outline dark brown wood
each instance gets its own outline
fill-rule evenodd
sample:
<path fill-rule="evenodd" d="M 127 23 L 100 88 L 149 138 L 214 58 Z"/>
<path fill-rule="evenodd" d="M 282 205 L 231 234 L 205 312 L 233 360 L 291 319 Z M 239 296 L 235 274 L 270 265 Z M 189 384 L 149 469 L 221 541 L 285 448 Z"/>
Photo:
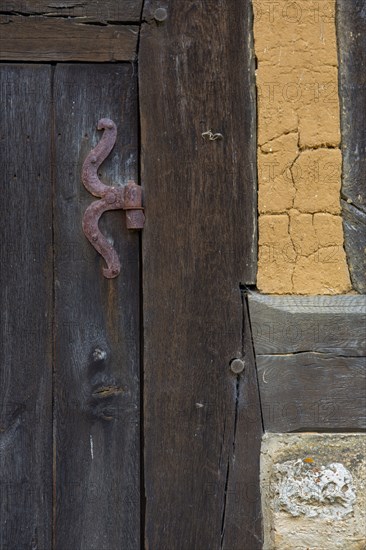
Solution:
<path fill-rule="evenodd" d="M 78 61 L 101 62 L 128 61 L 135 60 L 138 37 L 139 27 L 131 25 L 110 25 L 100 26 L 65 18 L 49 18 L 0 15 L 0 60 L 15 61 Z"/>
<path fill-rule="evenodd" d="M 366 430 L 366 361 L 364 357 L 343 357 L 331 354 L 301 353 L 302 354 L 256 356 L 265 431 L 278 432 L 303 431 L 355 431 Z"/>
<path fill-rule="evenodd" d="M 0 100 L 2 108 L 0 128 L 1 152 L 1 174 L 0 285 L 1 321 L 0 414 L 0 549 L 51 548 L 52 518 L 52 263 L 52 200 L 50 128 L 51 114 L 51 68 L 46 66 L 0 65 Z"/>
<path fill-rule="evenodd" d="M 216 2 L 215 6 L 188 0 L 184 2 L 164 2 L 168 17 L 159 24 L 151 19 L 160 2 L 147 1 L 143 18 L 151 23 L 142 27 L 139 59 L 142 155 L 142 182 L 145 190 L 146 224 L 143 234 L 144 326 L 144 419 L 146 515 L 145 548 L 203 548 L 252 549 L 261 548 L 261 531 L 258 510 L 260 416 L 257 387 L 250 359 L 244 375 L 235 376 L 230 369 L 230 360 L 243 354 L 243 309 L 239 284 L 254 282 L 256 245 L 254 70 L 251 55 L 250 3 Z M 210 130 L 224 138 L 212 141 L 201 135 Z M 245 331 L 244 348 L 250 347 L 250 336 Z M 251 422 L 247 419 L 246 403 L 251 403 Z M 254 498 L 244 496 L 252 488 Z"/>
<path fill-rule="evenodd" d="M 99 119 L 105 117 L 113 119 L 118 127 L 117 144 L 100 171 L 105 184 L 126 183 L 129 178 L 137 178 L 137 81 L 134 67 L 130 65 L 72 65 L 57 65 L 55 76 L 55 138 L 56 142 L 55 235 L 56 262 L 55 271 L 55 313 L 57 320 L 55 347 L 55 414 L 56 498 L 55 549 L 80 548 L 87 550 L 140 549 L 140 504 L 139 481 L 140 472 L 139 413 L 139 235 L 127 231 L 122 211 L 107 212 L 100 221 L 103 234 L 113 240 L 122 265 L 121 273 L 116 279 L 108 280 L 102 274 L 103 260 L 84 236 L 81 224 L 84 211 L 93 199 L 81 183 L 81 169 L 84 159 L 100 138 L 96 126 Z"/>
<path fill-rule="evenodd" d="M 277 432 L 324 430 L 352 430 L 357 431 L 366 429 L 366 378 L 366 297 L 357 295 L 339 296 L 269 296 L 251 293 L 249 299 L 253 338 L 256 355 L 262 409 L 265 430 Z"/>
<path fill-rule="evenodd" d="M 366 235 L 364 221 L 366 214 L 366 188 L 365 184 L 366 162 L 366 74 L 364 69 L 366 65 L 366 28 L 365 5 L 364 0 L 337 0 L 337 33 L 339 48 L 340 69 L 339 73 L 341 108 L 342 145 L 343 163 L 342 186 L 342 195 L 346 202 L 342 202 L 344 219 L 345 245 L 353 286 L 359 293 L 366 293 L 366 275 L 364 246 Z M 351 204 L 351 208 L 347 206 L 347 202 Z"/>
<path fill-rule="evenodd" d="M 101 2 L 97 0 L 36 0 L 3 0 L 2 3 L 0 13 L 31 15 L 36 15 L 46 17 L 53 17 L 58 16 L 78 19 L 90 22 L 139 22 L 143 0 L 105 0 Z"/>
<path fill-rule="evenodd" d="M 320 352 L 343 356 L 366 356 L 366 297 L 354 295 L 340 296 L 270 296 L 257 293 L 250 293 L 249 299 L 252 329 L 256 355 L 263 355 L 305 352 Z"/>
<path fill-rule="evenodd" d="M 345 247 L 350 274 L 354 288 L 359 292 L 365 294 L 366 292 L 366 256 L 365 252 L 366 234 L 366 213 L 353 205 L 341 200 L 342 207 L 343 221 L 345 240 Z"/>
<path fill-rule="evenodd" d="M 262 434 L 262 420 L 256 366 L 252 342 L 249 311 L 246 295 L 243 295 L 243 353 L 245 368 L 243 375 L 237 376 L 234 433 L 231 460 L 228 464 L 226 494 L 225 509 L 223 515 L 221 547 L 230 550 L 241 550 L 245 547 L 256 549 L 262 549 L 262 521 L 261 496 L 259 480 L 260 472 L 259 458 L 260 453 Z"/>

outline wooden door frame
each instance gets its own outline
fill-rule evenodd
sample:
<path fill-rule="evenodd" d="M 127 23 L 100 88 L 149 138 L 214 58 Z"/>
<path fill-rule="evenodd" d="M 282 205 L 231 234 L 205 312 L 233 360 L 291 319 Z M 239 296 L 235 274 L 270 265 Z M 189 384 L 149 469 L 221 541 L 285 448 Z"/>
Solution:
<path fill-rule="evenodd" d="M 257 247 L 255 68 L 252 44 L 252 14 L 249 2 L 164 2 L 147 0 L 144 7 L 139 56 L 141 139 L 141 182 L 145 193 L 146 225 L 142 237 L 144 322 L 144 425 L 145 543 L 147 548 L 243 548 L 243 541 L 252 550 L 261 548 L 262 531 L 259 480 L 259 463 L 262 423 L 246 293 L 246 287 L 255 283 Z M 244 362 L 244 370 L 232 372 L 234 359 Z"/>

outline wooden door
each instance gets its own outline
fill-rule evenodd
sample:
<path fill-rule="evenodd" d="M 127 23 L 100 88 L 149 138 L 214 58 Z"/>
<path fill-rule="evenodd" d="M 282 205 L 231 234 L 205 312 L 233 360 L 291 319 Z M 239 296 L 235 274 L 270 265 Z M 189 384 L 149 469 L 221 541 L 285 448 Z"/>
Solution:
<path fill-rule="evenodd" d="M 101 177 L 107 184 L 137 177 L 137 109 L 136 76 L 131 65 L 88 64 L 26 65 L 9 64 L 1 67 L 1 98 L 5 105 L 1 131 L 5 171 L 2 175 L 2 268 L 1 272 L 3 357 L 1 386 L 3 414 L 1 441 L 2 533 L 1 548 L 42 548 L 83 548 L 87 549 L 118 548 L 122 539 L 127 548 L 137 548 L 139 544 L 140 518 L 139 478 L 140 474 L 140 288 L 139 235 L 127 231 L 120 212 L 110 212 L 101 221 L 102 233 L 114 240 L 123 268 L 119 278 L 109 280 L 101 276 L 101 260 L 84 236 L 81 229 L 82 216 L 92 197 L 80 183 L 80 170 L 85 157 L 101 138 L 95 124 L 105 114 L 118 123 L 120 130 L 114 152 L 104 164 Z"/>
<path fill-rule="evenodd" d="M 259 450 L 262 427 L 246 289 L 255 282 L 256 242 L 254 69 L 250 39 L 251 15 L 249 3 L 232 8 L 229 2 L 167 2 L 133 1 L 82 6 L 71 4 L 62 8 L 12 2 L 3 17 L 0 90 L 3 115 L 0 129 L 2 148 L 1 321 L 2 335 L 0 445 L 0 550 L 36 549 L 41 550 L 228 549 L 261 548 L 261 522 L 259 489 Z M 99 118 L 112 118 L 119 129 L 116 146 L 102 166 L 100 177 L 105 183 L 124 185 L 131 178 L 143 186 L 146 223 L 142 235 L 127 230 L 121 211 L 105 213 L 99 225 L 117 251 L 123 270 L 114 280 L 102 277 L 103 260 L 84 236 L 81 225 L 84 211 L 94 199 L 81 184 L 81 164 L 102 135 L 95 129 Z"/>

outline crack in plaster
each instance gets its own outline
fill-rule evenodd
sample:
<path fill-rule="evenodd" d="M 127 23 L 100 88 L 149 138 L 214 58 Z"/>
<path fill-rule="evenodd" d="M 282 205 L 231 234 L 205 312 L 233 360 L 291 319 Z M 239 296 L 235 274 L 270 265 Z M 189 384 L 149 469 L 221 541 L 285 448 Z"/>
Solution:
<path fill-rule="evenodd" d="M 296 4 L 302 15 L 301 20 L 295 22 L 286 17 L 275 17 L 268 6 L 254 13 L 254 43 L 257 62 L 256 74 L 258 94 L 258 170 L 260 174 L 258 189 L 259 237 L 258 288 L 265 293 L 311 293 L 324 294 L 343 293 L 351 290 L 348 268 L 342 244 L 344 239 L 341 221 L 341 189 L 340 110 L 338 94 L 338 68 L 335 20 L 335 0 L 327 4 L 328 9 L 326 25 L 319 15 L 319 21 L 315 21 L 306 1 L 301 0 Z M 334 263 L 326 263 L 324 259 L 336 246 L 340 248 Z M 286 13 L 286 0 L 280 0 L 274 11 Z M 316 221 L 315 214 L 330 214 Z M 264 171 L 269 164 L 272 171 L 269 175 Z M 295 154 L 294 134 L 297 138 L 297 149 Z M 329 238 L 329 247 L 326 241 L 324 235 Z M 332 233 L 336 238 L 332 244 Z M 285 221 L 287 215 L 287 236 Z"/>

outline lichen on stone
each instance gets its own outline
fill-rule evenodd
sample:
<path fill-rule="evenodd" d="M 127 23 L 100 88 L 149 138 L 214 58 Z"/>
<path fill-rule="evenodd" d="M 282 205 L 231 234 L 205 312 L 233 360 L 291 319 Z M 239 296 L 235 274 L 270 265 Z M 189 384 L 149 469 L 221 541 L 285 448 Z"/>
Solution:
<path fill-rule="evenodd" d="M 314 462 L 305 461 L 300 459 L 283 462 L 275 465 L 275 506 L 278 511 L 282 511 L 294 517 L 300 516 L 313 517 L 336 520 L 340 520 L 346 516 L 353 513 L 353 506 L 356 500 L 356 494 L 351 473 L 340 463 L 335 462 L 325 465 L 318 465 Z"/>

